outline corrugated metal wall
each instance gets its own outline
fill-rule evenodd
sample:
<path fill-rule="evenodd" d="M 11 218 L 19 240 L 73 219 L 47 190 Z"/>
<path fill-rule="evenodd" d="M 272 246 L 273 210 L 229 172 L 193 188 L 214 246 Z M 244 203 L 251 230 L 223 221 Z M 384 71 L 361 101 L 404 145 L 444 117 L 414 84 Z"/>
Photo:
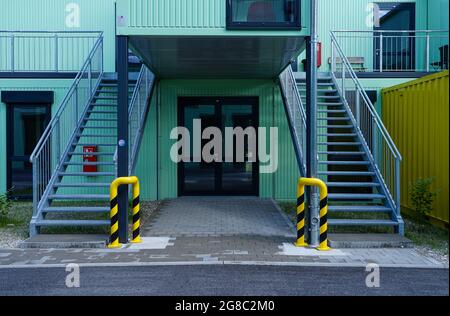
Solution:
<path fill-rule="evenodd" d="M 449 73 L 448 71 L 432 75 L 401 85 L 382 90 L 383 119 L 388 129 L 404 158 L 401 169 L 402 207 L 411 208 L 408 191 L 408 186 L 419 178 L 435 177 L 434 189 L 439 189 L 440 191 L 431 216 L 448 223 L 449 219 L 449 85 Z"/>
<path fill-rule="evenodd" d="M 51 0 L 16 0 L 12 1 L 8 0 L 0 0 L 0 30 L 13 31 L 104 31 L 105 71 L 114 71 L 115 67 L 115 0 L 79 0 L 73 1 Z M 38 65 L 41 67 L 48 66 L 50 56 L 45 54 L 34 55 L 35 49 L 31 50 L 29 48 L 30 43 L 23 43 L 22 55 L 16 56 L 17 60 L 22 60 L 24 68 L 26 66 Z M 61 56 L 60 65 L 61 69 L 80 64 L 80 60 L 84 60 L 87 56 L 85 56 L 85 49 L 81 49 L 82 40 L 72 52 L 68 51 L 66 56 Z M 80 16 L 80 27 L 68 27 L 65 20 L 71 11 L 66 11 L 68 4 L 79 4 Z M 41 44 L 40 50 L 45 51 L 44 44 Z M 59 45 L 63 46 L 65 42 L 61 41 Z M 3 58 L 0 56 L 0 67 Z M 48 47 L 52 42 L 46 44 Z M 39 60 L 34 60 L 38 56 Z M 0 54 L 2 50 L 0 46 Z"/>
<path fill-rule="evenodd" d="M 177 165 L 170 160 L 170 149 L 174 142 L 170 137 L 171 130 L 177 126 L 177 97 L 182 96 L 259 96 L 260 127 L 269 127 L 274 126 L 279 128 L 279 164 L 278 171 L 273 174 L 260 174 L 260 197 L 272 197 L 282 200 L 295 200 L 296 183 L 298 176 L 295 156 L 284 110 L 281 101 L 281 96 L 278 86 L 271 81 L 261 80 L 163 80 L 160 85 L 159 132 L 157 137 L 156 107 L 152 103 L 152 109 L 148 118 L 144 137 L 140 153 L 136 174 L 141 178 L 143 191 L 142 195 L 144 199 L 157 199 L 156 187 L 159 189 L 158 198 L 172 198 L 177 196 Z M 157 139 L 159 139 L 159 167 L 156 162 Z"/>
<path fill-rule="evenodd" d="M 243 35 L 252 34 L 262 36 L 269 34 L 277 36 L 288 34 L 300 36 L 308 34 L 309 26 L 309 1 L 302 0 L 301 15 L 302 31 L 294 30 L 258 30 L 260 31 L 242 30 L 234 31 L 226 30 L 226 0 L 221 0 L 117 0 L 117 10 L 119 18 L 118 29 L 118 34 L 123 35 L 184 35 L 188 34 L 205 35 L 213 34 L 216 35 Z"/>

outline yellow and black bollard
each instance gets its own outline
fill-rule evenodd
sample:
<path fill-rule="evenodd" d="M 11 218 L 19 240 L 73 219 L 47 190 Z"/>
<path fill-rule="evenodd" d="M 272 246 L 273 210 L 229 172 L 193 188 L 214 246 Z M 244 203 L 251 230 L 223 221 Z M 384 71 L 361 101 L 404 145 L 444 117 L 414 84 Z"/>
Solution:
<path fill-rule="evenodd" d="M 137 181 L 134 183 L 133 188 L 132 214 L 133 218 L 133 225 L 132 230 L 133 228 L 132 237 L 132 243 L 141 243 L 140 232 L 140 187 L 139 182 L 136 177 Z"/>
<path fill-rule="evenodd" d="M 117 197 L 118 195 L 118 188 L 123 185 L 133 185 L 133 234 L 132 243 L 141 243 L 140 234 L 140 205 L 139 203 L 140 187 L 138 178 L 134 176 L 130 177 L 125 177 L 119 178 L 115 180 L 111 183 L 110 190 L 110 202 L 111 212 L 110 210 L 111 228 L 110 243 L 107 248 L 117 248 L 121 247 L 119 240 L 119 224 L 118 220 L 119 216 L 118 201 Z"/>
<path fill-rule="evenodd" d="M 297 237 L 296 246 L 299 247 L 307 247 L 308 245 L 305 241 L 305 186 L 301 184 L 301 181 L 299 181 L 297 191 Z"/>
<path fill-rule="evenodd" d="M 331 249 L 328 246 L 328 189 L 325 183 L 319 179 L 300 178 L 298 182 L 298 198 L 297 205 L 298 203 L 297 216 L 298 216 L 297 221 L 298 238 L 295 246 L 302 247 L 306 247 L 304 236 L 304 220 L 305 218 L 304 213 L 305 209 L 304 202 L 304 198 L 305 186 L 314 186 L 319 187 L 320 191 L 320 243 L 317 249 L 321 251 L 327 251 Z"/>

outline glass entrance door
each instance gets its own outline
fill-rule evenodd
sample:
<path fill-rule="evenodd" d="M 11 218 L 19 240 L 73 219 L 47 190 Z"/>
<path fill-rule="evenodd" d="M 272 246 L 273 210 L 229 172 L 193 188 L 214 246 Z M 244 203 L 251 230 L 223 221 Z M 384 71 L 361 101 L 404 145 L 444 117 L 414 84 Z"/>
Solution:
<path fill-rule="evenodd" d="M 179 195 L 258 195 L 257 131 L 258 126 L 257 119 L 257 112 L 258 98 L 179 98 L 179 126 L 186 127 L 190 135 L 190 157 L 189 162 L 181 162 L 178 169 L 179 177 Z M 204 150 L 212 140 L 213 136 L 202 137 L 204 131 L 210 127 L 215 127 L 220 133 L 216 136 L 221 150 Z M 199 152 L 212 153 L 214 158 L 212 162 L 206 157 Z M 232 132 L 236 128 L 245 133 L 226 133 L 227 128 Z"/>
<path fill-rule="evenodd" d="M 19 199 L 32 199 L 32 166 L 29 160 L 32 153 L 49 122 L 51 117 L 51 112 L 50 105 L 16 105 L 12 104 L 8 106 L 8 111 L 7 162 L 7 186 L 11 191 L 11 197 Z"/>

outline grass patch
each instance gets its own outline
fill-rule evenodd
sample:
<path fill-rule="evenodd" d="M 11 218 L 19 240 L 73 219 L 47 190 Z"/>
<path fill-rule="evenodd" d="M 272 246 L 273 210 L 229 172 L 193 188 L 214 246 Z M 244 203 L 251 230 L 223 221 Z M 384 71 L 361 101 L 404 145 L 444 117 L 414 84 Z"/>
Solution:
<path fill-rule="evenodd" d="M 12 202 L 10 209 L 5 217 L 0 217 L 0 232 L 5 229 L 13 231 L 17 233 L 24 238 L 28 237 L 28 227 L 32 214 L 32 203 L 28 202 Z"/>
<path fill-rule="evenodd" d="M 406 238 L 410 239 L 417 245 L 425 247 L 444 255 L 448 255 L 449 251 L 449 234 L 448 230 L 437 227 L 433 225 L 426 219 L 420 218 L 420 216 L 413 216 L 406 214 L 402 214 L 405 222 Z M 330 227 L 329 232 L 334 233 L 393 233 L 392 228 L 386 227 L 355 227 L 350 226 L 346 227 Z M 329 218 L 340 219 L 389 219 L 388 215 L 373 214 L 373 213 L 366 214 L 344 213 L 337 214 L 329 214 Z M 278 202 L 280 208 L 284 211 L 294 224 L 296 223 L 296 204 L 291 202 Z"/>

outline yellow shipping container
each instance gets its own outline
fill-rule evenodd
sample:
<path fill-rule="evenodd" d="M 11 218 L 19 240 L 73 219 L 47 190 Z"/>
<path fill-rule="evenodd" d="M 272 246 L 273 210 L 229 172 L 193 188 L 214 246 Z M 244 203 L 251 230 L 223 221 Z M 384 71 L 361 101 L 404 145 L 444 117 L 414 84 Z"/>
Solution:
<path fill-rule="evenodd" d="M 382 90 L 382 111 L 383 119 L 389 132 L 397 145 L 404 159 L 401 170 L 401 203 L 403 208 L 412 209 L 408 191 L 409 184 L 420 178 L 435 178 L 433 189 L 440 189 L 439 194 L 433 206 L 432 218 L 448 223 L 449 219 L 449 71 L 439 73 L 427 76 L 407 83 Z"/>

